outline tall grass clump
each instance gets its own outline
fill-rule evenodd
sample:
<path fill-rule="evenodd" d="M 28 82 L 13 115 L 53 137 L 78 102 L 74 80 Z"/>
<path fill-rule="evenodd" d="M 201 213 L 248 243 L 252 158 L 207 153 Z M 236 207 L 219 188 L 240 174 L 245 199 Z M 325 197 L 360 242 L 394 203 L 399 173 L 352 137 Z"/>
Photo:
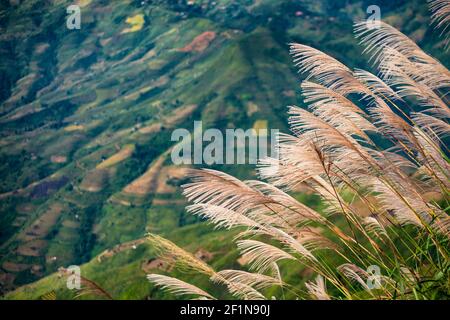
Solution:
<path fill-rule="evenodd" d="M 391 26 L 382 22 L 378 28 L 370 28 L 365 22 L 355 23 L 355 32 L 378 71 L 378 76 L 362 69 L 352 70 L 332 57 L 318 50 L 302 44 L 290 44 L 290 51 L 295 64 L 306 77 L 300 86 L 307 109 L 291 105 L 288 110 L 291 134 L 279 134 L 279 157 L 260 159 L 258 173 L 262 181 L 241 181 L 225 173 L 207 169 L 190 171 L 192 182 L 183 186 L 185 195 L 192 204 L 187 207 L 188 212 L 203 217 L 220 228 L 239 228 L 236 244 L 248 264 L 248 270 L 216 270 L 166 239 L 150 234 L 147 239 L 159 248 L 162 257 L 179 266 L 199 273 L 227 289 L 234 297 L 242 299 L 270 299 L 274 292 L 289 292 L 291 298 L 308 299 L 443 299 L 449 297 L 449 240 L 450 230 L 449 205 L 450 168 L 446 143 L 450 129 L 449 121 L 450 115 L 446 95 L 450 86 L 450 72 L 438 61 L 421 50 L 413 41 Z M 148 280 L 174 293 L 193 298 L 214 299 L 213 295 L 191 284 L 164 275 L 150 274 Z M 318 211 L 298 201 L 288 193 L 302 185 L 321 197 L 326 208 Z M 283 277 L 285 269 L 295 264 L 314 270 L 314 279 L 299 287 Z M 444 1 L 434 1 L 434 18 L 439 25 L 449 20 L 448 16 L 440 16 Z M 379 276 L 374 276 L 370 270 L 379 269 Z"/>

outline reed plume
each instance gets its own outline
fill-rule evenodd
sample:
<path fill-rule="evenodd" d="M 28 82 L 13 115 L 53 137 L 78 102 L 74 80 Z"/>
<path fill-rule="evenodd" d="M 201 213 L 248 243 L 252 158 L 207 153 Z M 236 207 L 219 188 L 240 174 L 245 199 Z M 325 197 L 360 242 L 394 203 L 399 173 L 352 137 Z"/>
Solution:
<path fill-rule="evenodd" d="M 268 181 L 241 181 L 227 174 L 209 169 L 189 171 L 192 182 L 183 186 L 185 195 L 192 204 L 186 210 L 207 220 L 218 228 L 245 228 L 237 237 L 237 246 L 248 264 L 248 271 L 238 270 L 217 271 L 161 237 L 150 235 L 149 239 L 176 263 L 180 263 L 207 276 L 213 283 L 225 286 L 231 295 L 244 299 L 266 299 L 268 288 L 280 287 L 281 292 L 289 292 L 291 298 L 338 299 L 424 299 L 448 297 L 450 219 L 448 213 L 450 171 L 447 146 L 450 112 L 443 94 L 450 86 L 450 72 L 438 61 L 427 54 L 403 33 L 382 21 L 379 29 L 369 29 L 365 22 L 355 24 L 355 32 L 378 71 L 377 75 L 361 69 L 352 70 L 334 58 L 316 49 L 300 44 L 290 44 L 290 50 L 295 64 L 306 77 L 301 86 L 307 109 L 296 106 L 289 107 L 289 122 L 292 134 L 279 134 L 279 158 L 260 158 L 258 169 L 259 178 Z M 166 276 L 149 275 L 149 280 L 178 294 L 191 294 L 210 299 L 214 298 L 202 290 Z M 326 208 L 318 211 L 300 202 L 291 195 L 301 185 L 320 196 Z M 315 280 L 302 279 L 303 286 L 290 284 L 283 269 L 295 265 L 306 266 L 313 271 Z M 433 20 L 440 26 L 448 25 L 449 1 L 431 1 Z M 372 276 L 366 269 L 374 265 L 380 268 L 376 289 L 368 284 Z"/>
<path fill-rule="evenodd" d="M 432 13 L 431 17 L 432 19 L 432 23 L 434 24 L 436 29 L 442 29 L 441 33 L 444 37 L 446 42 L 446 46 L 448 47 L 449 39 L 450 15 L 450 1 L 446 0 L 428 0 L 430 9 Z"/>

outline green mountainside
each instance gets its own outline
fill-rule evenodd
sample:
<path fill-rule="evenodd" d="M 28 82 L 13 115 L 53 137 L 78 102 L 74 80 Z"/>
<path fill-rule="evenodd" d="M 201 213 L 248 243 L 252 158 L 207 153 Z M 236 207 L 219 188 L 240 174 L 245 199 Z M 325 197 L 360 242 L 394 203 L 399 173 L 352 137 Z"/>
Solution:
<path fill-rule="evenodd" d="M 373 2 L 379 3 L 383 20 L 397 27 L 446 65 L 442 41 L 429 25 L 429 14 L 426 1 L 316 1 L 309 0 L 123 1 L 80 0 L 81 14 L 81 30 L 66 29 L 66 9 L 72 1 L 13 0 L 0 2 L 0 295 L 19 288 L 5 297 L 10 298 L 35 298 L 55 289 L 59 299 L 74 296 L 54 272 L 61 266 L 81 265 L 84 276 L 101 284 L 116 299 L 164 298 L 144 278 L 149 269 L 160 268 L 150 247 L 144 244 L 101 259 L 97 258 L 104 250 L 140 238 L 148 231 L 163 235 L 208 260 L 215 267 L 239 267 L 238 255 L 230 240 L 234 234 L 217 231 L 184 211 L 185 203 L 179 186 L 185 182 L 185 166 L 174 166 L 170 157 L 172 131 L 177 128 L 193 129 L 193 120 L 202 120 L 204 128 L 252 128 L 261 124 L 287 132 L 285 106 L 302 103 L 299 97 L 299 77 L 289 58 L 288 43 L 298 42 L 313 46 L 337 58 L 350 67 L 370 68 L 352 32 L 352 21 L 365 18 L 365 9 Z M 253 166 L 214 166 L 239 177 L 254 177 Z M 292 276 L 303 282 L 309 276 L 305 270 L 292 270 Z M 317 202 L 313 197 L 296 194 L 302 201 Z M 183 275 L 194 282 L 203 280 Z"/>

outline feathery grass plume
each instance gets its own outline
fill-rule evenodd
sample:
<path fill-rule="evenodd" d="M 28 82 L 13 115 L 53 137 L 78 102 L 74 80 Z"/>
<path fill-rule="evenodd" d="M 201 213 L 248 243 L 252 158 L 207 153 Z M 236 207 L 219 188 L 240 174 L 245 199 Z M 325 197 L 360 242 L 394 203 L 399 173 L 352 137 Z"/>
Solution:
<path fill-rule="evenodd" d="M 263 204 L 273 202 L 261 193 L 235 178 L 229 175 L 214 170 L 206 169 L 202 170 L 191 170 L 189 174 L 193 182 L 183 186 L 183 193 L 189 201 L 196 203 L 206 203 L 212 205 L 218 205 L 237 212 L 244 213 L 251 209 L 257 203 Z"/>
<path fill-rule="evenodd" d="M 331 300 L 331 299 L 327 292 L 324 279 L 322 276 L 318 275 L 316 278 L 315 282 L 310 281 L 310 282 L 305 283 L 305 285 L 310 295 L 314 298 L 318 300 Z"/>
<path fill-rule="evenodd" d="M 433 11 L 432 17 L 432 21 L 433 23 L 437 23 L 437 27 L 445 26 L 445 30 L 450 22 L 450 1 L 446 0 L 428 0 L 431 11 Z"/>
<path fill-rule="evenodd" d="M 428 0 L 430 10 L 431 10 L 432 14 L 431 16 L 432 22 L 435 26 L 436 29 L 442 29 L 441 33 L 444 37 L 446 42 L 446 47 L 448 47 L 449 39 L 449 34 L 448 30 L 450 26 L 450 0 Z"/>
<path fill-rule="evenodd" d="M 279 159 L 268 158 L 260 159 L 258 166 L 258 173 L 262 178 L 267 180 L 276 187 L 282 187 L 287 190 L 294 189 L 300 185 L 305 181 L 323 172 L 323 165 L 321 161 L 321 156 L 315 146 L 307 143 L 303 140 L 297 137 L 288 135 L 279 134 Z M 295 155 L 302 154 L 300 158 Z"/>
<path fill-rule="evenodd" d="M 410 78 L 410 85 L 416 83 L 427 87 L 434 90 L 444 89 L 450 87 L 450 75 L 437 73 L 433 62 L 428 63 L 424 62 L 418 62 L 410 59 L 401 52 L 391 47 L 386 47 L 382 52 L 378 66 L 379 72 L 385 82 L 392 86 L 395 85 L 395 76 L 401 79 L 401 78 L 406 76 Z M 440 63 L 436 61 L 439 65 Z"/>
<path fill-rule="evenodd" d="M 230 217 L 239 218 L 246 223 L 255 226 L 259 225 L 259 229 L 269 232 L 275 227 L 283 228 L 290 228 L 290 224 L 298 222 L 302 220 L 315 220 L 320 219 L 320 215 L 309 208 L 303 206 L 281 191 L 259 182 L 246 181 L 242 182 L 229 175 L 212 170 L 191 170 L 190 174 L 193 178 L 193 182 L 183 186 L 184 190 L 183 193 L 196 204 L 202 203 L 212 207 L 210 209 L 218 206 L 234 212 L 226 216 L 228 220 Z M 199 207 L 190 207 L 187 209 L 191 210 Z M 210 211 L 214 216 L 217 217 L 214 213 Z"/>
<path fill-rule="evenodd" d="M 210 300 L 215 300 L 215 298 L 208 293 L 197 287 L 193 285 L 172 277 L 167 276 L 158 274 L 148 274 L 147 279 L 152 283 L 171 293 L 182 296 L 187 295 Z"/>
<path fill-rule="evenodd" d="M 289 123 L 293 132 L 305 142 L 308 142 L 314 145 L 314 142 L 327 142 L 326 144 L 322 144 L 324 149 L 328 150 L 336 146 L 341 146 L 351 150 L 362 147 L 357 142 L 353 135 L 359 136 L 361 132 L 358 128 L 345 121 L 339 121 L 339 117 L 325 120 L 318 117 L 306 110 L 295 106 L 291 106 L 288 112 L 289 116 Z"/>
<path fill-rule="evenodd" d="M 85 277 L 80 275 L 80 282 L 81 286 L 76 295 L 75 299 L 85 296 L 90 295 L 98 297 L 102 299 L 113 300 L 113 298 L 110 293 L 109 293 L 97 283 Z M 61 276 L 69 277 L 74 274 L 68 269 L 62 267 L 57 270 Z"/>
<path fill-rule="evenodd" d="M 248 300 L 264 300 L 265 297 L 259 290 L 275 286 L 282 286 L 284 285 L 278 277 L 274 277 L 258 273 L 254 273 L 238 270 L 224 270 L 217 272 L 211 279 L 213 282 L 226 285 L 231 294 L 238 298 Z"/>
<path fill-rule="evenodd" d="M 355 30 L 357 38 L 360 38 L 360 44 L 364 44 L 365 48 L 363 52 L 371 53 L 376 64 L 383 58 L 385 48 L 394 49 L 412 61 L 427 64 L 433 67 L 435 73 L 442 72 L 444 77 L 447 77 L 450 73 L 442 64 L 435 59 L 424 52 L 415 42 L 398 30 L 385 22 L 381 21 L 379 28 L 371 28 L 365 21 L 355 22 Z"/>
<path fill-rule="evenodd" d="M 353 264 L 347 263 L 342 265 L 337 268 L 343 275 L 352 281 L 355 281 L 360 284 L 365 291 L 371 292 L 371 290 L 367 284 L 367 279 L 370 275 L 366 271 L 355 265 Z"/>
<path fill-rule="evenodd" d="M 364 111 L 343 95 L 325 86 L 306 80 L 301 83 L 302 95 L 306 103 L 308 103 L 311 109 L 320 109 L 325 108 L 329 105 L 339 105 L 342 109 L 350 111 L 364 115 Z"/>
<path fill-rule="evenodd" d="M 299 68 L 299 72 L 308 74 L 306 80 L 311 80 L 313 79 L 330 89 L 343 95 L 347 95 L 358 91 L 367 92 L 367 91 L 358 80 L 355 79 L 350 69 L 340 62 L 332 57 L 318 50 L 308 46 L 300 44 L 292 43 L 290 46 L 290 52 L 294 59 L 294 64 Z"/>
<path fill-rule="evenodd" d="M 450 112 L 448 107 L 440 97 L 434 92 L 435 88 L 425 84 L 416 78 L 414 72 L 409 72 L 409 70 L 417 70 L 415 65 L 414 65 L 398 52 L 392 49 L 386 49 L 385 51 L 391 52 L 390 58 L 382 61 L 380 65 L 380 70 L 382 70 L 385 80 L 392 86 L 397 88 L 398 94 L 402 97 L 413 97 L 417 99 L 423 107 L 430 108 L 426 110 L 444 118 L 450 118 Z"/>
<path fill-rule="evenodd" d="M 257 290 L 248 285 L 241 283 L 235 283 L 228 281 L 222 277 L 218 278 L 215 278 L 211 281 L 218 283 L 222 283 L 226 285 L 229 292 L 234 296 L 239 299 L 244 300 L 264 300 L 266 299 L 264 295 Z"/>
<path fill-rule="evenodd" d="M 385 99 L 395 101 L 402 101 L 401 96 L 385 82 L 381 79 L 375 75 L 365 70 L 359 69 L 355 69 L 354 76 L 363 83 L 364 83 L 367 88 L 374 94 L 379 97 L 383 97 Z"/>
<path fill-rule="evenodd" d="M 246 184 L 263 194 L 266 197 L 272 201 L 266 206 L 272 214 L 278 221 L 287 223 L 288 227 L 292 225 L 298 226 L 297 225 L 314 221 L 320 223 L 323 219 L 321 215 L 313 209 L 300 203 L 291 196 L 279 189 L 267 183 L 254 180 L 247 180 Z M 251 216 L 255 216 L 255 213 L 251 211 Z M 261 213 L 257 211 L 257 215 Z"/>
<path fill-rule="evenodd" d="M 161 259 L 165 261 L 169 264 L 186 271 L 192 271 L 205 274 L 205 275 L 212 276 L 215 272 L 210 266 L 190 253 L 174 244 L 174 243 L 160 236 L 149 233 L 147 236 L 147 239 L 152 246 L 157 250 L 159 255 Z"/>
<path fill-rule="evenodd" d="M 265 181 L 243 181 L 224 173 L 208 169 L 189 171 L 192 182 L 183 186 L 183 193 L 192 204 L 187 207 L 188 212 L 201 216 L 219 228 L 244 228 L 235 241 L 249 267 L 249 270 L 226 270 L 218 272 L 167 240 L 151 235 L 150 240 L 172 260 L 208 276 L 213 283 L 223 284 L 234 297 L 245 299 L 265 299 L 269 288 L 278 287 L 284 295 L 286 289 L 290 298 L 343 299 L 429 299 L 449 296 L 450 263 L 448 243 L 450 234 L 449 202 L 450 172 L 447 143 L 449 131 L 449 109 L 440 91 L 450 86 L 450 72 L 439 62 L 425 53 L 411 40 L 399 31 L 383 22 L 379 29 L 369 30 L 365 22 L 356 24 L 356 33 L 376 63 L 380 77 L 361 69 L 351 70 L 339 61 L 316 49 L 300 44 L 291 44 L 290 49 L 296 65 L 306 78 L 301 87 L 308 109 L 293 106 L 289 107 L 289 122 L 292 134 L 279 134 L 279 158 L 260 158 L 257 169 L 259 177 Z M 306 266 L 315 273 L 315 281 L 303 281 L 306 291 L 291 284 L 286 268 Z M 303 185 L 321 198 L 324 208 L 317 210 L 297 200 L 290 192 Z M 156 281 L 177 293 L 200 292 L 168 278 L 160 277 Z M 374 265 L 380 268 L 381 287 L 373 291 L 368 284 L 371 275 L 364 269 Z"/>
<path fill-rule="evenodd" d="M 397 290 L 395 284 L 392 279 L 388 277 L 381 274 L 376 274 L 370 273 L 353 264 L 347 263 L 342 265 L 337 268 L 340 272 L 352 282 L 356 282 L 368 293 L 373 297 L 379 299 L 392 299 L 393 295 L 392 292 Z"/>
<path fill-rule="evenodd" d="M 436 215 L 437 217 L 431 223 L 431 228 L 436 231 L 436 232 L 445 236 L 450 239 L 450 218 L 446 213 L 442 211 L 438 211 Z"/>
<path fill-rule="evenodd" d="M 211 223 L 215 225 L 215 228 L 224 228 L 229 229 L 240 226 L 242 227 L 246 227 L 250 229 L 264 229 L 264 226 L 254 221 L 242 214 L 229 209 L 214 205 L 208 204 L 200 204 L 192 204 L 186 208 L 189 213 L 194 214 L 207 219 Z"/>
<path fill-rule="evenodd" d="M 425 172 L 430 179 L 435 181 L 438 185 L 441 184 L 445 192 L 445 188 L 450 188 L 450 165 L 447 159 L 443 158 L 443 152 L 433 140 L 422 131 L 416 128 L 415 135 L 417 142 L 421 148 L 422 152 L 418 155 L 418 159 L 422 165 L 419 172 Z"/>
<path fill-rule="evenodd" d="M 377 194 L 377 199 L 386 212 L 391 212 L 397 219 L 400 224 L 413 224 L 420 227 L 422 223 L 420 216 L 425 217 L 428 207 L 419 199 L 407 195 L 406 190 L 402 192 L 398 190 L 403 186 L 397 185 L 391 187 L 377 179 L 373 181 L 372 187 Z"/>
<path fill-rule="evenodd" d="M 265 272 L 270 268 L 272 264 L 285 259 L 292 260 L 296 258 L 284 250 L 269 244 L 254 240 L 241 240 L 237 242 L 238 248 L 242 251 L 243 256 L 250 266 L 250 269 L 255 270 L 261 273 Z"/>
<path fill-rule="evenodd" d="M 368 28 L 366 23 L 362 22 L 355 24 L 355 30 L 357 37 L 361 38 L 361 43 L 367 44 L 365 51 L 372 53 L 372 58 L 375 58 L 375 63 L 379 65 L 379 69 L 384 81 L 392 87 L 398 86 L 398 95 L 402 97 L 412 96 L 419 100 L 423 106 L 431 107 L 429 111 L 434 111 L 448 118 L 450 114 L 446 105 L 441 99 L 433 90 L 444 89 L 450 87 L 450 73 L 441 63 L 424 52 L 411 40 L 403 34 L 388 24 L 381 22 L 380 28 L 374 29 Z"/>
<path fill-rule="evenodd" d="M 334 249 L 334 250 L 338 248 L 336 244 L 326 237 L 321 233 L 322 229 L 320 228 L 314 228 L 309 226 L 307 227 L 303 227 L 298 229 L 298 234 L 296 240 L 306 249 L 312 252 L 316 250 L 323 249 Z"/>
<path fill-rule="evenodd" d="M 283 285 L 280 279 L 270 276 L 258 273 L 253 273 L 240 270 L 221 270 L 215 275 L 213 280 L 217 280 L 219 283 L 225 279 L 230 282 L 234 283 L 238 283 L 249 286 L 258 290 L 267 288 L 273 286 L 279 286 Z"/>
<path fill-rule="evenodd" d="M 377 238 L 383 241 L 384 238 L 389 238 L 389 236 L 385 228 L 376 218 L 369 216 L 363 219 L 363 224 L 365 225 L 368 232 L 373 234 Z"/>
<path fill-rule="evenodd" d="M 412 112 L 411 116 L 417 126 L 429 136 L 432 138 L 440 138 L 437 140 L 439 144 L 443 144 L 442 140 L 448 137 L 450 133 L 450 125 L 443 120 L 426 114 L 422 112 Z"/>

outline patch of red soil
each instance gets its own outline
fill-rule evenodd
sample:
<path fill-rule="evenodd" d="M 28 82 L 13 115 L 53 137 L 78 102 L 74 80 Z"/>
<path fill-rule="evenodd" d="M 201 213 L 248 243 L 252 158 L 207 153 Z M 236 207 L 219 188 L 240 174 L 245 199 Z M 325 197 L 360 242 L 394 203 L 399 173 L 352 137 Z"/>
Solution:
<path fill-rule="evenodd" d="M 182 48 L 179 49 L 179 51 L 184 52 L 203 52 L 215 38 L 216 37 L 216 33 L 212 31 L 206 31 L 194 38 L 191 43 Z"/>

